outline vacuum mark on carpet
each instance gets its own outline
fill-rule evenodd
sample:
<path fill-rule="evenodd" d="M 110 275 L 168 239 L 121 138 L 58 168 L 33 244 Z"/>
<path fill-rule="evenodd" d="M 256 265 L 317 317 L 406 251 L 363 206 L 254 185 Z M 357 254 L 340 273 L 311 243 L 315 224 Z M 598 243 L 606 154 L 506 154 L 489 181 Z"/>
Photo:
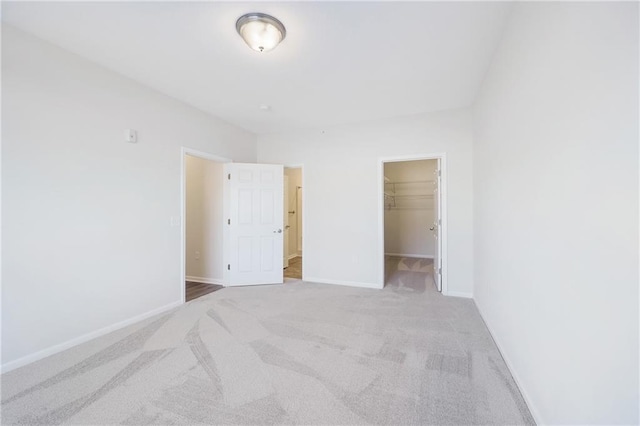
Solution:
<path fill-rule="evenodd" d="M 153 351 L 144 352 L 137 357 L 123 369 L 114 376 L 105 384 L 95 391 L 88 395 L 78 399 L 44 415 L 36 418 L 29 416 L 21 419 L 19 423 L 26 424 L 42 424 L 51 425 L 63 423 L 71 417 L 95 402 L 104 396 L 111 390 L 125 382 L 129 378 L 154 361 L 168 350 L 157 350 Z"/>
<path fill-rule="evenodd" d="M 142 348 L 147 340 L 170 318 L 172 314 L 167 314 L 121 340 L 113 344 L 80 362 L 72 367 L 68 368 L 48 379 L 10 397 L 2 401 L 2 404 L 6 404 L 23 397 L 33 392 L 45 389 L 64 381 L 86 373 L 94 369 L 104 365 L 112 361 Z"/>

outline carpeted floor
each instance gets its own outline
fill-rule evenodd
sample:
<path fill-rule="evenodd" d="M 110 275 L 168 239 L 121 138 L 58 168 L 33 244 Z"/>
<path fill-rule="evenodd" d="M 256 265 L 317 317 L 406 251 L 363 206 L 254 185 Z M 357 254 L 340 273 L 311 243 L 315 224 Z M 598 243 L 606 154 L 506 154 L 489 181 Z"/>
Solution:
<path fill-rule="evenodd" d="M 417 282 L 423 278 L 427 281 L 426 284 L 429 284 L 428 278 L 431 279 L 431 286 L 427 285 L 426 289 L 436 291 L 436 287 L 433 278 L 433 259 L 403 257 L 395 256 L 385 256 L 385 283 L 392 285 L 405 285 L 401 283 L 402 271 L 409 271 L 426 274 L 428 275 L 415 274 L 412 278 L 415 278 L 410 285 L 418 285 Z"/>
<path fill-rule="evenodd" d="M 388 272 L 389 281 L 384 291 L 289 281 L 286 285 L 226 288 L 194 300 L 170 312 L 136 324 L 2 376 L 2 424 L 394 424 L 505 424 L 533 424 L 532 417 L 471 300 L 445 297 L 434 291 L 430 272 L 421 271 L 414 260 L 397 259 L 396 267 Z"/>

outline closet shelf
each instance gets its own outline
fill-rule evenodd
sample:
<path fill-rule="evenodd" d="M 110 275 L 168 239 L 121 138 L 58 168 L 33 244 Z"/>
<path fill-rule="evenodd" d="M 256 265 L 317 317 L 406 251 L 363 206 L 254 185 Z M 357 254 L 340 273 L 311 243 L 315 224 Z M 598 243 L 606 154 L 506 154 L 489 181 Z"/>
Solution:
<path fill-rule="evenodd" d="M 435 182 L 434 180 L 414 181 L 392 181 L 388 179 L 385 175 L 385 184 L 392 185 L 397 185 L 418 184 L 434 184 Z"/>
<path fill-rule="evenodd" d="M 434 208 L 431 201 L 434 197 L 433 190 L 435 187 L 435 180 L 393 181 L 384 175 L 385 181 L 384 197 L 385 199 L 385 207 L 389 210 L 430 210 Z"/>
<path fill-rule="evenodd" d="M 419 211 L 426 210 L 434 210 L 434 208 L 432 207 L 406 207 L 392 206 L 388 206 L 388 210 L 421 210 Z"/>

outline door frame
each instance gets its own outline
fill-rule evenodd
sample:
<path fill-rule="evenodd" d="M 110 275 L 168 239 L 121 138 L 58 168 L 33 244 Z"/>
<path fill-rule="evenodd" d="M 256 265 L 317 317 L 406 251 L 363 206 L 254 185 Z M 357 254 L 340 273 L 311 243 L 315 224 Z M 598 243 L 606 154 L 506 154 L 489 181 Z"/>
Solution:
<path fill-rule="evenodd" d="M 180 233 L 181 237 L 181 269 L 180 276 L 181 280 L 180 285 L 181 303 L 185 303 L 186 297 L 186 205 L 186 168 L 185 164 L 187 155 L 221 163 L 229 163 L 234 161 L 228 158 L 186 147 L 181 145 L 180 161 L 181 167 L 181 185 L 180 189 L 181 209 L 180 223 L 181 229 Z M 227 212 L 228 206 L 226 200 L 226 185 L 223 185 L 223 207 L 224 217 L 228 216 Z M 223 253 L 225 253 L 226 239 L 226 234 L 223 238 Z M 226 287 L 227 279 L 226 272 L 224 273 L 223 283 Z M 224 267 L 222 271 L 227 271 Z"/>
<path fill-rule="evenodd" d="M 441 231 L 441 251 L 440 255 L 442 272 L 441 276 L 442 282 L 442 295 L 449 295 L 448 286 L 448 236 L 447 201 L 447 168 L 446 153 L 436 153 L 434 154 L 412 155 L 388 157 L 378 158 L 378 165 L 378 246 L 380 263 L 379 272 L 379 284 L 380 288 L 384 288 L 385 282 L 385 268 L 384 209 L 384 163 L 426 160 L 440 160 L 440 169 L 441 173 L 440 188 Z"/>
<path fill-rule="evenodd" d="M 289 264 L 289 235 L 291 234 L 286 231 L 290 231 L 289 218 L 288 210 L 290 197 L 289 190 L 289 176 L 287 176 L 283 166 L 283 178 L 284 186 L 283 197 L 285 202 L 283 212 L 283 231 L 284 235 L 283 242 L 283 269 L 288 268 Z"/>
<path fill-rule="evenodd" d="M 302 226 L 302 276 L 301 280 L 304 281 L 305 279 L 305 275 L 307 259 L 305 247 L 306 243 L 306 237 L 307 233 L 306 226 L 306 197 L 304 196 L 305 184 L 305 172 L 304 163 L 296 163 L 294 164 L 283 164 L 284 169 L 291 168 L 299 168 L 301 171 L 301 182 L 303 195 L 301 205 L 302 220 L 301 218 Z"/>

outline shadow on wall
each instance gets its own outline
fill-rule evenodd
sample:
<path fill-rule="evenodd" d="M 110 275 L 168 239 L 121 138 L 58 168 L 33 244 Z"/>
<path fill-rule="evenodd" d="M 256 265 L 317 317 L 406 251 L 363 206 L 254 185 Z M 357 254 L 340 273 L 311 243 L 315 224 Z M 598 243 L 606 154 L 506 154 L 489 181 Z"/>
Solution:
<path fill-rule="evenodd" d="M 186 181 L 186 210 L 185 214 L 186 232 L 185 256 L 186 260 L 186 281 L 208 282 L 221 284 L 223 279 L 223 163 L 197 157 L 190 155 L 185 155 Z"/>

